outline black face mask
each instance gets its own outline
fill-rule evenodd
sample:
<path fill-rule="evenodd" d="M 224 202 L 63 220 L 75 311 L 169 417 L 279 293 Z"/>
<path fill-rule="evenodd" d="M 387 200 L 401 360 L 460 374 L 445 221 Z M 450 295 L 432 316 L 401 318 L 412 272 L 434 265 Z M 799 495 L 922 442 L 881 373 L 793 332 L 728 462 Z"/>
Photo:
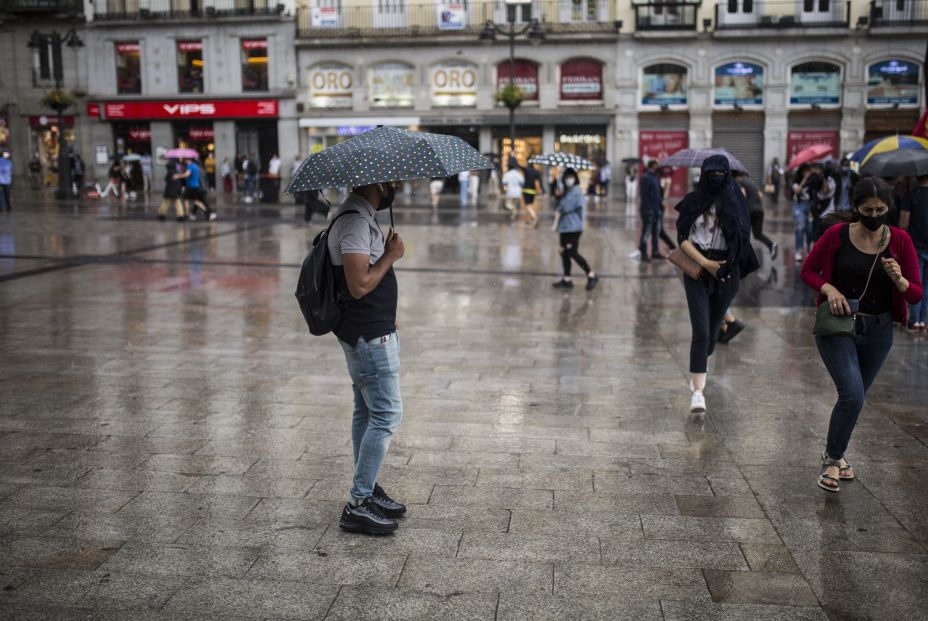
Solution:
<path fill-rule="evenodd" d="M 389 208 L 392 206 L 395 199 L 395 189 L 392 184 L 387 186 L 387 196 L 381 196 L 378 204 L 377 211 L 381 211 Z"/>
<path fill-rule="evenodd" d="M 888 213 L 885 213 L 879 216 L 866 216 L 858 214 L 859 221 L 868 229 L 871 231 L 877 231 L 884 225 L 887 219 Z"/>
<path fill-rule="evenodd" d="M 711 186 L 715 188 L 719 188 L 723 186 L 727 179 L 727 175 L 718 175 L 711 173 L 707 175 L 708 182 Z"/>

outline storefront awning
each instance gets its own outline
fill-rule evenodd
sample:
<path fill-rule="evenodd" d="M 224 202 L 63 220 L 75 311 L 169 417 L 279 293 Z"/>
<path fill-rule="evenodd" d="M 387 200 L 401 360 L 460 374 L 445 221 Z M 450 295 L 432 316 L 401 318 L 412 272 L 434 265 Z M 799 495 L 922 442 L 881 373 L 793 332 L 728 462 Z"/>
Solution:
<path fill-rule="evenodd" d="M 375 127 L 379 125 L 395 127 L 403 127 L 416 126 L 420 125 L 420 117 L 324 117 L 310 118 L 304 117 L 299 119 L 299 127 L 304 128 L 360 127 Z"/>

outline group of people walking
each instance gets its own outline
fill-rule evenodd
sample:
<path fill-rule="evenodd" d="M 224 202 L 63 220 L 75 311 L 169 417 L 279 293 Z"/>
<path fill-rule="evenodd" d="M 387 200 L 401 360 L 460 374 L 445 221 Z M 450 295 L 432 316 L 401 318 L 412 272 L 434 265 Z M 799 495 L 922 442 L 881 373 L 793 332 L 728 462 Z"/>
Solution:
<path fill-rule="evenodd" d="M 164 180 L 165 186 L 161 203 L 158 212 L 158 220 L 165 220 L 169 210 L 173 205 L 175 218 L 179 222 L 196 219 L 197 211 L 202 212 L 206 220 L 215 220 L 217 216 L 208 203 L 205 173 L 197 161 L 193 159 L 170 159 L 166 164 Z"/>

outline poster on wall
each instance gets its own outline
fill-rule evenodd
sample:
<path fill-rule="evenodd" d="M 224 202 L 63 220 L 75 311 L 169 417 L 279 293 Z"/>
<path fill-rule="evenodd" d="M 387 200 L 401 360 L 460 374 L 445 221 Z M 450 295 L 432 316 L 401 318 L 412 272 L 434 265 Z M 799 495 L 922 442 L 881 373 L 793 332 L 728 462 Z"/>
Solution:
<path fill-rule="evenodd" d="M 840 69 L 837 65 L 821 62 L 815 62 L 798 65 L 792 69 L 790 87 L 790 103 L 794 105 L 835 105 L 840 103 L 841 87 L 841 76 Z"/>
<path fill-rule="evenodd" d="M 539 94 L 538 85 L 538 65 L 532 61 L 516 59 L 513 64 L 514 83 L 521 91 L 523 98 L 523 102 L 528 101 L 538 101 Z M 497 65 L 497 92 L 500 91 L 509 84 L 509 61 L 503 61 Z"/>
<path fill-rule="evenodd" d="M 790 162 L 796 154 L 805 149 L 814 145 L 825 144 L 832 146 L 831 156 L 836 157 L 839 153 L 840 139 L 838 130 L 789 130 L 787 137 L 787 152 L 786 163 Z"/>
<path fill-rule="evenodd" d="M 670 63 L 663 63 L 646 67 L 642 70 L 641 85 L 641 105 L 687 105 L 687 94 L 688 85 L 686 67 Z"/>
<path fill-rule="evenodd" d="M 436 5 L 438 25 L 440 30 L 463 30 L 466 25 L 466 5 L 462 3 L 447 3 Z"/>
<path fill-rule="evenodd" d="M 352 95 L 354 79 L 354 71 L 350 66 L 338 63 L 326 63 L 309 68 L 309 105 L 314 108 L 351 108 L 353 101 Z"/>
<path fill-rule="evenodd" d="M 471 63 L 452 61 L 437 64 L 432 68 L 430 79 L 432 105 L 440 107 L 476 107 L 477 95 L 477 66 Z"/>
<path fill-rule="evenodd" d="M 414 103 L 414 67 L 403 63 L 384 63 L 372 67 L 370 73 L 370 103 L 372 107 L 389 107 L 393 108 L 412 107 Z"/>
<path fill-rule="evenodd" d="M 764 71 L 762 66 L 753 63 L 743 62 L 734 62 L 722 65 L 716 68 L 715 72 L 714 95 L 714 102 L 716 106 L 727 105 L 763 105 Z"/>
<path fill-rule="evenodd" d="M 328 7 L 314 7 L 312 10 L 312 26 L 318 28 L 334 28 L 338 26 L 338 8 L 333 6 Z"/>
<path fill-rule="evenodd" d="M 598 101 L 603 99 L 603 65 L 598 61 L 591 59 L 578 59 L 565 62 L 560 66 L 560 100 L 565 101 Z"/>
<path fill-rule="evenodd" d="M 639 157 L 642 161 L 639 176 L 643 174 L 646 163 L 652 159 L 663 160 L 678 151 L 688 147 L 688 131 L 640 131 L 639 136 Z M 687 194 L 689 170 L 682 168 L 673 169 L 671 177 L 672 181 L 670 196 L 681 197 Z"/>
<path fill-rule="evenodd" d="M 918 105 L 918 99 L 920 68 L 918 64 L 912 62 L 897 60 L 889 60 L 869 65 L 868 74 L 867 105 Z"/>

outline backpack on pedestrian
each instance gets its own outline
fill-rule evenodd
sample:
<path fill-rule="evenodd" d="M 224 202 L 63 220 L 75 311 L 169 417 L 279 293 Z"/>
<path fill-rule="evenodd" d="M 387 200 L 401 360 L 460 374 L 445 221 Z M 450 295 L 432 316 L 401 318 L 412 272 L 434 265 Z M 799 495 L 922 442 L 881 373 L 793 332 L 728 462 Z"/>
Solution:
<path fill-rule="evenodd" d="M 336 328 L 341 318 L 342 309 L 347 301 L 344 297 L 346 293 L 337 291 L 336 280 L 327 241 L 328 235 L 332 227 L 340 216 L 353 213 L 357 215 L 357 210 L 348 210 L 335 217 L 326 229 L 320 232 L 314 240 L 312 249 L 303 262 L 299 276 L 295 295 L 310 332 L 313 336 L 322 336 Z"/>

